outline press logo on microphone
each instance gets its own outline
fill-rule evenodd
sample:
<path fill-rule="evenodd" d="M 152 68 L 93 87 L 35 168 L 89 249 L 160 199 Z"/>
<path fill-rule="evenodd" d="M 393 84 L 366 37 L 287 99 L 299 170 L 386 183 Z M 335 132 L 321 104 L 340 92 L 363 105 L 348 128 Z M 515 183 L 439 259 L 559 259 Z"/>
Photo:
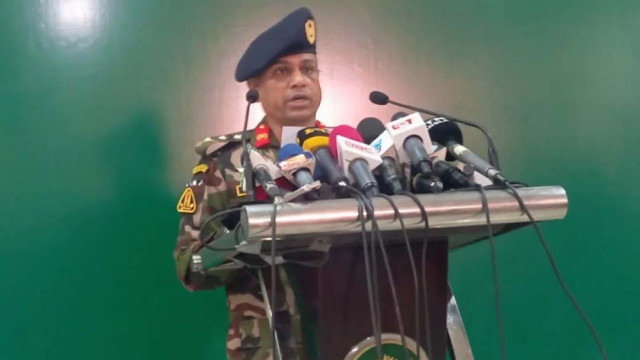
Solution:
<path fill-rule="evenodd" d="M 395 131 L 407 126 L 410 126 L 412 123 L 412 118 L 408 117 L 410 118 L 402 119 L 398 120 L 390 124 L 391 125 L 391 129 Z"/>
<path fill-rule="evenodd" d="M 447 122 L 449 122 L 449 120 L 443 117 L 435 117 L 430 119 L 425 122 L 426 127 L 430 130 L 433 127 L 440 124 Z"/>
<path fill-rule="evenodd" d="M 329 131 L 325 129 L 315 128 L 305 128 L 304 131 L 305 135 L 308 135 L 314 133 L 322 133 L 329 134 Z"/>
<path fill-rule="evenodd" d="M 344 138 L 344 143 L 345 145 L 354 149 L 376 155 L 378 153 L 372 147 L 362 143 L 352 141 L 346 138 Z"/>
<path fill-rule="evenodd" d="M 293 169 L 297 169 L 313 161 L 313 159 L 307 156 L 309 155 L 303 153 L 304 154 L 299 154 L 288 159 L 282 161 L 278 163 L 278 167 L 283 171 L 290 171 Z"/>
<path fill-rule="evenodd" d="M 375 140 L 369 145 L 374 148 L 376 152 L 380 153 L 381 152 L 382 144 L 382 140 L 383 139 L 379 138 Z"/>

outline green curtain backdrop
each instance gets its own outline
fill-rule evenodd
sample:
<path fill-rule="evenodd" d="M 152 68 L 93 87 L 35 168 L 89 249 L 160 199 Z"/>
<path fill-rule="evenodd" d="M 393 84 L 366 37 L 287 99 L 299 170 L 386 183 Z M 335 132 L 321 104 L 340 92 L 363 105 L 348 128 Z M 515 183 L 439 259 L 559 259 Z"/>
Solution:
<path fill-rule="evenodd" d="M 387 120 L 398 108 L 374 106 L 366 101 L 369 90 L 382 89 L 394 98 L 481 122 L 491 129 L 499 147 L 503 169 L 508 176 L 534 185 L 563 185 L 567 190 L 571 204 L 566 220 L 542 225 L 567 282 L 600 332 L 612 359 L 638 359 L 640 331 L 638 259 L 640 255 L 638 210 L 640 166 L 635 153 L 640 111 L 640 41 L 640 2 L 624 1 L 357 1 L 71 0 L 7 0 L 0 2 L 0 162 L 1 166 L 0 267 L 0 359 L 217 359 L 223 357 L 228 317 L 223 290 L 188 294 L 176 280 L 171 253 L 177 229 L 175 204 L 197 158 L 192 145 L 203 136 L 240 130 L 245 86 L 232 81 L 236 61 L 254 36 L 298 5 L 309 5 L 318 20 L 318 47 L 324 98 L 318 117 L 329 124 L 356 123 L 368 115 Z M 498 254 L 508 355 L 512 359 L 597 359 L 599 354 L 587 330 L 562 292 L 532 229 L 523 229 L 498 239 Z M 499 349 L 488 242 L 455 251 L 451 260 L 451 279 L 477 359 L 498 359 Z M 466 144 L 484 155 L 486 147 L 478 134 L 466 130 Z M 261 115 L 257 106 L 251 117 L 254 125 Z"/>

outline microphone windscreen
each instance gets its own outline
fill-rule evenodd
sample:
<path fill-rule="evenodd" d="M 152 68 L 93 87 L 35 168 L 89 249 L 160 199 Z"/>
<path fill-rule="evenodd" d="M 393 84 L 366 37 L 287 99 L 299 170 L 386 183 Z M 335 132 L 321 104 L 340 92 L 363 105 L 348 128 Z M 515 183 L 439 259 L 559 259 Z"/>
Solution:
<path fill-rule="evenodd" d="M 374 140 L 381 134 L 386 130 L 385 126 L 378 118 L 369 117 L 360 121 L 357 127 L 357 131 L 359 132 L 363 139 L 366 144 L 370 144 Z"/>
<path fill-rule="evenodd" d="M 291 143 L 285 145 L 279 150 L 278 159 L 279 162 L 285 160 L 297 155 L 305 153 L 304 152 L 304 151 L 299 145 Z"/>
<path fill-rule="evenodd" d="M 399 111 L 392 116 L 391 121 L 394 121 L 407 116 L 409 115 L 408 113 L 401 111 Z"/>
<path fill-rule="evenodd" d="M 257 102 L 259 98 L 259 94 L 257 90 L 254 89 L 250 89 L 246 94 L 246 98 L 247 102 L 252 103 L 253 103 Z"/>
<path fill-rule="evenodd" d="M 363 142 L 362 136 L 358 132 L 355 128 L 347 125 L 340 125 L 333 129 L 329 137 L 330 138 L 329 143 L 329 147 L 331 152 L 333 156 L 337 159 L 337 143 L 336 139 L 339 135 L 358 142 Z"/>
<path fill-rule="evenodd" d="M 315 152 L 318 148 L 325 147 L 329 147 L 329 134 L 326 129 L 322 129 L 309 127 L 310 128 L 305 128 L 298 131 L 296 139 L 297 144 L 301 146 L 305 150 Z"/>
<path fill-rule="evenodd" d="M 389 98 L 385 93 L 378 91 L 372 91 L 369 95 L 369 100 L 373 103 L 379 105 L 385 105 L 389 102 Z"/>
<path fill-rule="evenodd" d="M 459 144 L 463 145 L 463 138 L 461 130 L 458 125 L 454 122 L 447 119 L 443 117 L 436 117 L 428 120 L 425 123 L 429 132 L 430 138 L 434 141 L 442 145 L 446 145 L 448 142 L 453 141 Z"/>

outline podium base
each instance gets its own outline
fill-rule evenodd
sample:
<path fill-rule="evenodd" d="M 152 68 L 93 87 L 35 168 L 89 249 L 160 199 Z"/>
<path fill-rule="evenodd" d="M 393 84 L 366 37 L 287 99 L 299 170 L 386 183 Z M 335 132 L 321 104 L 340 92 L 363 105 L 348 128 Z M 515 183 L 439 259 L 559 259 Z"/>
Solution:
<path fill-rule="evenodd" d="M 306 306 L 306 322 L 312 324 L 316 329 L 316 347 L 319 355 L 318 360 L 332 360 L 344 358 L 358 343 L 372 336 L 372 329 L 365 272 L 363 251 L 359 246 L 350 248 L 333 248 L 327 262 L 319 269 L 308 268 L 293 265 L 293 276 L 297 281 L 300 293 L 299 298 Z M 449 345 L 447 331 L 447 312 L 450 295 L 448 284 L 448 264 L 449 242 L 447 237 L 429 237 L 425 264 L 421 263 L 422 242 L 414 242 L 411 246 L 419 278 L 424 271 L 426 275 L 427 311 L 425 311 L 422 289 L 420 289 L 420 312 L 419 317 L 414 312 L 414 288 L 413 276 L 407 256 L 407 248 L 403 243 L 385 246 L 394 279 L 405 335 L 413 339 L 431 354 L 430 360 L 445 360 Z M 396 317 L 389 283 L 381 259 L 378 259 L 377 279 L 379 292 L 381 327 L 382 333 L 400 333 Z M 420 329 L 420 339 L 416 338 L 415 321 L 419 321 Z M 426 318 L 427 312 L 429 328 L 425 331 Z"/>

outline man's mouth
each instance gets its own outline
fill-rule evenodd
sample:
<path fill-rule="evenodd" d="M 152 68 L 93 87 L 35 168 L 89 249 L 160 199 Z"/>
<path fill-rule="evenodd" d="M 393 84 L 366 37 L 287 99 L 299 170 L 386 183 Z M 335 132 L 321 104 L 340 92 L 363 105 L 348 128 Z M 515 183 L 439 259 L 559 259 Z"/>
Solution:
<path fill-rule="evenodd" d="M 308 104 L 311 100 L 310 96 L 309 96 L 305 94 L 296 94 L 292 96 L 291 96 L 289 100 L 287 102 L 292 105 L 304 105 Z"/>

